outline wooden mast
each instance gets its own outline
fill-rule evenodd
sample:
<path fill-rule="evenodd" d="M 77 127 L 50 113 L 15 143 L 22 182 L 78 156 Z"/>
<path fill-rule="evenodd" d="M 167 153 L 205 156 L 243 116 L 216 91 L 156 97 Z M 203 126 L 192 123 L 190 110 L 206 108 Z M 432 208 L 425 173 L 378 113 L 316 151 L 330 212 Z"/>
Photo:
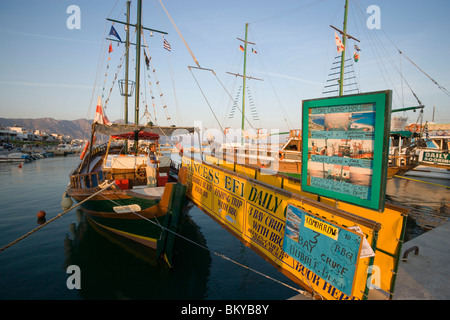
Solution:
<path fill-rule="evenodd" d="M 348 0 L 346 0 L 345 7 L 344 21 L 343 30 L 343 34 L 342 41 L 344 48 L 341 55 L 341 67 L 340 71 L 339 90 L 339 96 L 343 96 L 344 73 L 345 59 L 345 54 L 347 49 L 346 45 L 347 31 L 347 26 L 348 6 Z"/>
<path fill-rule="evenodd" d="M 135 125 L 138 126 L 139 124 L 139 109 L 140 87 L 140 60 L 141 44 L 142 22 L 142 0 L 138 0 L 137 9 L 137 16 L 136 31 L 137 35 L 136 40 L 136 59 L 135 82 L 136 90 L 135 99 Z M 135 154 L 137 157 L 138 151 L 138 141 L 139 133 L 137 130 L 135 133 Z"/>
<path fill-rule="evenodd" d="M 242 112 L 241 133 L 241 146 L 245 145 L 244 144 L 244 136 L 245 116 L 245 100 L 246 80 L 246 66 L 247 50 L 247 46 L 248 40 L 247 42 L 248 28 L 248 24 L 247 22 L 245 26 L 244 55 L 243 78 L 242 103 Z"/>
<path fill-rule="evenodd" d="M 129 47 L 130 43 L 129 38 L 129 34 L 130 14 L 130 7 L 131 1 L 127 1 L 127 15 L 126 36 L 126 54 L 125 75 L 125 84 L 126 82 L 125 91 L 125 107 L 124 114 L 125 112 L 124 118 L 125 124 L 128 124 L 128 85 L 129 77 L 128 79 L 129 69 Z"/>
<path fill-rule="evenodd" d="M 244 42 L 244 56 L 243 75 L 227 72 L 229 74 L 235 75 L 236 77 L 241 76 L 239 77 L 243 77 L 243 86 L 242 95 L 243 93 L 242 102 L 242 108 L 241 135 L 241 146 L 245 145 L 244 144 L 244 139 L 245 117 L 245 104 L 246 78 L 251 79 L 263 81 L 264 80 L 252 77 L 247 77 L 246 75 L 246 71 L 247 49 L 247 44 L 250 44 L 255 45 L 255 43 L 247 41 L 248 31 L 248 23 L 246 23 L 245 28 L 245 35 L 244 40 L 239 38 L 236 38 L 240 41 Z"/>

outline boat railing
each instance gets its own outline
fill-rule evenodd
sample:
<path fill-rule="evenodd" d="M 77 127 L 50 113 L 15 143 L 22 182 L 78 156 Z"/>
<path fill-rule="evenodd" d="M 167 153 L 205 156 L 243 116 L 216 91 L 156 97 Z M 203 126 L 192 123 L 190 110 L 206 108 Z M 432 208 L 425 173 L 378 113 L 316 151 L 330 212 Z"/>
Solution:
<path fill-rule="evenodd" d="M 302 154 L 301 153 L 301 152 L 294 150 L 283 150 L 279 151 L 279 159 L 282 160 L 292 160 L 301 161 Z"/>
<path fill-rule="evenodd" d="M 73 189 L 77 189 L 92 188 L 96 187 L 103 181 L 104 177 L 104 175 L 102 171 L 97 171 L 99 172 L 95 172 L 84 174 L 80 174 L 72 175 L 70 178 L 71 188 Z"/>
<path fill-rule="evenodd" d="M 401 166 L 417 164 L 419 159 L 418 155 L 414 154 L 405 154 L 401 155 L 395 155 L 389 156 L 389 165 L 390 167 Z"/>
<path fill-rule="evenodd" d="M 89 152 L 85 153 L 87 154 L 82 158 L 82 160 L 78 166 L 74 171 L 74 174 L 76 174 L 84 170 L 82 169 L 87 166 L 89 162 L 89 158 L 92 159 L 96 157 L 94 156 L 100 155 L 105 153 L 107 148 L 107 143 L 104 143 L 93 147 L 91 156 Z"/>

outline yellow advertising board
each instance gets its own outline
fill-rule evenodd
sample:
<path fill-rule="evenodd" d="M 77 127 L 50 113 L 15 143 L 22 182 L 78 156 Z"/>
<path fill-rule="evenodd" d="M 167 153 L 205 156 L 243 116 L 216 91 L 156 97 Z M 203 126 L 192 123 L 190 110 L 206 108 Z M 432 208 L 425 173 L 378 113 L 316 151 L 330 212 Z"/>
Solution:
<path fill-rule="evenodd" d="M 290 191 L 293 184 L 281 183 L 290 187 L 286 190 L 257 180 L 258 173 L 238 173 L 213 164 L 187 158 L 183 158 L 183 164 L 188 170 L 188 182 L 187 195 L 198 207 L 221 224 L 230 232 L 270 262 L 291 279 L 305 289 L 324 299 L 366 299 L 370 289 L 374 270 L 373 265 L 380 255 L 379 261 L 388 260 L 377 266 L 377 276 L 385 277 L 375 282 L 378 288 L 388 293 L 392 293 L 395 276 L 392 272 L 400 253 L 397 246 L 392 254 L 388 251 L 377 252 L 377 245 L 381 223 L 355 213 L 359 207 L 354 206 L 348 207 L 344 210 L 320 202 Z M 401 235 L 395 234 L 391 238 L 401 239 Z M 398 216 L 393 223 L 400 225 Z M 381 242 L 389 242 L 385 239 Z"/>

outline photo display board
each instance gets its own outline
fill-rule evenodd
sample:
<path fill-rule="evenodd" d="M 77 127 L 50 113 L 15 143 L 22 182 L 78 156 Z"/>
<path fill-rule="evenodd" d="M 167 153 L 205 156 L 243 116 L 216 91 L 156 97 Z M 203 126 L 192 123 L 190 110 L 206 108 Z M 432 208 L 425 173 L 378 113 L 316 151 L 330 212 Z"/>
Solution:
<path fill-rule="evenodd" d="M 324 196 L 344 201 L 376 210 L 383 211 L 385 198 L 388 160 L 388 150 L 392 95 L 391 91 L 378 92 L 330 98 L 303 101 L 302 164 L 302 190 Z"/>

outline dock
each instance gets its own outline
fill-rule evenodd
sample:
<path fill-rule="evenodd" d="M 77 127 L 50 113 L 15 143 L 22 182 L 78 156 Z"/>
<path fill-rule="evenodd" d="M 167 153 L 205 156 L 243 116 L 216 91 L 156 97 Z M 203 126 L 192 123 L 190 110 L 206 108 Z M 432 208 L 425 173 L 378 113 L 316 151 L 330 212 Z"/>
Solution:
<path fill-rule="evenodd" d="M 450 247 L 450 221 L 403 244 L 401 256 L 402 260 L 400 263 L 394 293 L 394 300 L 445 300 L 450 299 L 450 276 L 448 270 L 450 263 L 450 252 L 448 248 Z M 406 259 L 405 252 L 407 253 Z"/>

